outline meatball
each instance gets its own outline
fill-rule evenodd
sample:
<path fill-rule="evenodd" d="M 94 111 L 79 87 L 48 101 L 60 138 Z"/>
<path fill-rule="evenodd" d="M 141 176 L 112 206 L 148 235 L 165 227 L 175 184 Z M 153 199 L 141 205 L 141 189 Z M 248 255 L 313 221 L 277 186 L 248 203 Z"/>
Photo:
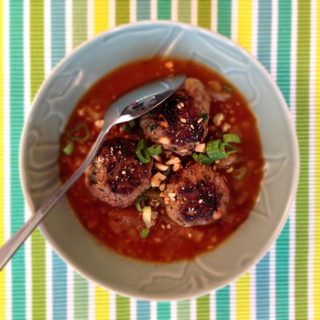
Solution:
<path fill-rule="evenodd" d="M 115 138 L 110 140 L 106 140 L 86 172 L 86 177 L 85 181 L 87 186 L 93 195 L 101 200 L 115 207 L 127 207 L 134 203 L 135 199 L 142 193 L 150 187 L 151 175 L 153 160 L 146 164 L 141 162 L 136 155 L 136 142 L 119 138 Z"/>
<path fill-rule="evenodd" d="M 208 131 L 208 123 L 210 107 L 210 99 L 208 94 L 206 93 L 205 88 L 201 81 L 193 78 L 187 78 L 181 87 L 170 97 L 150 114 L 140 117 L 140 126 L 145 137 L 155 143 L 160 144 L 166 149 L 173 151 L 183 156 L 191 154 L 195 146 L 204 140 Z"/>
<path fill-rule="evenodd" d="M 171 178 L 164 193 L 167 213 L 170 218 L 182 226 L 187 227 L 210 224 L 215 220 L 220 218 L 224 213 L 230 198 L 230 192 L 228 182 L 224 176 L 212 170 L 212 168 L 198 163 L 193 163 L 189 162 L 184 169 L 182 169 Z"/>

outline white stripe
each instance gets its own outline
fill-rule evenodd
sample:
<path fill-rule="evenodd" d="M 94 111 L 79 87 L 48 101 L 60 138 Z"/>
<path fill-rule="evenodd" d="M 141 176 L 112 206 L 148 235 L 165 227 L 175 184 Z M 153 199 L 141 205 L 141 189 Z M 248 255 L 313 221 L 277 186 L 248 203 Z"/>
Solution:
<path fill-rule="evenodd" d="M 73 24 L 72 17 L 72 0 L 66 0 L 65 5 L 65 24 L 66 32 L 65 36 L 66 46 L 66 54 L 69 54 L 73 49 L 73 40 L 72 42 L 73 36 L 73 27 L 72 22 Z"/>
<path fill-rule="evenodd" d="M 272 0 L 272 11 L 271 32 L 271 36 L 270 69 L 271 75 L 276 82 L 277 76 L 277 53 L 278 31 L 278 0 Z M 271 248 L 269 252 L 269 299 L 270 303 L 269 305 L 270 319 L 276 319 L 276 281 L 275 277 L 276 273 L 276 242 Z"/>
<path fill-rule="evenodd" d="M 30 69 L 30 0 L 25 0 L 23 6 L 23 25 L 24 33 L 23 31 L 24 43 L 24 101 L 24 111 L 25 117 L 28 112 L 30 107 L 31 99 Z M 31 237 L 25 243 L 25 271 L 26 283 L 25 281 L 26 289 L 26 320 L 32 320 L 32 273 L 31 250 Z M 27 206 L 25 206 L 25 221 L 31 216 L 31 213 Z"/>
<path fill-rule="evenodd" d="M 10 28 L 9 27 L 9 16 L 10 18 L 9 9 L 9 0 L 4 0 L 3 3 L 3 112 L 4 120 L 3 118 L 4 132 L 4 207 L 4 239 L 5 241 L 9 239 L 11 235 L 11 229 L 10 218 L 11 214 L 10 205 L 10 195 L 11 181 L 10 176 L 11 170 L 9 153 L 10 151 L 10 64 L 9 41 Z M 11 262 L 9 262 L 6 267 L 5 271 L 6 309 L 6 319 L 10 319 L 12 311 L 12 275 Z"/>
<path fill-rule="evenodd" d="M 197 320 L 197 307 L 196 300 L 197 299 L 193 298 L 191 299 L 190 300 L 190 320 Z"/>
<path fill-rule="evenodd" d="M 314 306 L 314 248 L 315 204 L 315 181 L 314 177 L 315 173 L 315 88 L 316 76 L 315 72 L 316 68 L 316 59 L 317 21 L 317 0 L 312 0 L 311 5 L 311 27 L 310 50 L 310 80 L 309 89 L 310 87 L 309 96 L 309 167 L 309 246 L 308 269 L 308 318 L 313 320 Z"/>
<path fill-rule="evenodd" d="M 256 318 L 256 267 L 254 266 L 250 271 L 250 320 L 255 320 Z"/>
<path fill-rule="evenodd" d="M 232 12 L 231 17 L 232 21 L 231 22 L 231 39 L 236 42 L 237 42 L 238 34 L 238 29 L 237 31 L 238 25 L 238 0 L 232 0 Z"/>
<path fill-rule="evenodd" d="M 137 300 L 133 298 L 131 298 L 130 301 L 130 320 L 136 320 L 137 306 Z"/>
<path fill-rule="evenodd" d="M 111 291 L 109 291 L 110 297 L 109 295 L 110 299 L 110 305 L 109 303 L 110 311 L 110 320 L 116 320 L 116 293 L 115 293 Z"/>
<path fill-rule="evenodd" d="M 94 35 L 94 0 L 88 0 L 87 3 L 87 38 L 89 39 L 93 37 Z"/>
<path fill-rule="evenodd" d="M 178 0 L 172 0 L 171 3 L 171 20 L 174 21 L 178 21 Z"/>
<path fill-rule="evenodd" d="M 157 320 L 157 302 L 153 301 L 151 301 L 150 304 L 150 320 Z"/>
<path fill-rule="evenodd" d="M 216 292 L 214 291 L 213 290 L 210 294 L 210 300 L 209 304 L 210 303 L 209 307 L 210 313 L 210 320 L 215 320 L 216 318 Z"/>
<path fill-rule="evenodd" d="M 213 32 L 217 32 L 217 23 L 218 9 L 217 4 L 218 6 L 218 0 L 212 0 L 211 5 L 211 29 Z"/>
<path fill-rule="evenodd" d="M 110 0 L 109 7 L 109 24 L 108 28 L 112 28 L 115 27 L 116 23 L 115 18 L 115 0 Z"/>
<path fill-rule="evenodd" d="M 236 320 L 236 282 L 234 282 L 229 285 L 230 290 L 230 320 Z"/>
<path fill-rule="evenodd" d="M 68 264 L 67 267 L 67 319 L 74 319 L 74 271 Z"/>
<path fill-rule="evenodd" d="M 52 63 L 51 60 L 51 0 L 44 0 L 44 22 L 45 20 L 44 29 L 44 66 L 45 78 L 48 76 L 51 70 Z M 46 240 L 45 254 L 46 268 L 46 314 L 47 320 L 51 320 L 53 312 L 52 275 L 52 248 Z"/>
<path fill-rule="evenodd" d="M 88 319 L 95 319 L 95 285 L 90 281 L 88 281 Z"/>
<path fill-rule="evenodd" d="M 171 313 L 170 320 L 177 320 L 177 303 L 176 301 L 172 301 L 171 304 Z"/>
<path fill-rule="evenodd" d="M 196 25 L 197 25 L 198 6 L 198 2 L 194 0 L 192 1 L 191 2 L 191 24 Z"/>
<path fill-rule="evenodd" d="M 150 19 L 153 20 L 157 20 L 157 0 L 151 0 L 150 5 Z"/>
<path fill-rule="evenodd" d="M 291 88 L 290 95 L 290 111 L 294 124 L 296 121 L 296 65 L 297 43 L 297 17 L 298 7 L 297 0 L 292 0 L 291 23 L 291 69 L 290 76 L 291 80 L 290 87 Z M 289 318 L 294 320 L 295 316 L 295 229 L 296 219 L 295 200 L 290 213 L 290 238 L 289 261 Z"/>
<path fill-rule="evenodd" d="M 130 22 L 133 23 L 131 22 L 136 22 L 137 20 L 136 16 L 137 14 L 136 1 L 138 0 L 131 0 L 130 3 Z"/>
<path fill-rule="evenodd" d="M 252 26 L 251 30 L 252 34 L 251 45 L 251 54 L 256 57 L 257 57 L 257 48 L 258 30 L 258 0 L 253 0 L 252 3 Z"/>

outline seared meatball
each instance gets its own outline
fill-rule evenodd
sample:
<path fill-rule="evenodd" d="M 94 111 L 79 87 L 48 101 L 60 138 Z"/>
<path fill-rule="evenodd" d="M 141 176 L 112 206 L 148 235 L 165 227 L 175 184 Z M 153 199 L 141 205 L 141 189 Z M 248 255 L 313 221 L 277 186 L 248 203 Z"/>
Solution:
<path fill-rule="evenodd" d="M 191 154 L 194 148 L 198 143 L 203 141 L 207 134 L 208 130 L 208 122 L 210 106 L 210 99 L 201 81 L 193 78 L 186 79 L 181 88 L 150 114 L 140 117 L 140 126 L 145 137 L 155 143 L 160 144 L 167 150 L 171 150 L 183 156 Z"/>
<path fill-rule="evenodd" d="M 115 138 L 110 140 L 106 140 L 86 172 L 86 185 L 94 196 L 114 207 L 127 207 L 134 203 L 135 199 L 142 193 L 150 187 L 151 176 L 151 172 L 153 161 L 149 163 L 145 164 L 140 161 L 136 155 L 136 143 L 129 140 L 119 138 Z"/>
<path fill-rule="evenodd" d="M 223 213 L 224 213 L 230 197 L 230 192 L 228 183 L 224 176 L 212 170 L 212 168 L 198 163 L 193 163 L 189 162 L 184 169 L 182 169 L 170 179 L 165 191 L 165 196 L 166 208 L 168 216 L 182 226 L 187 227 L 210 224 L 215 220 L 220 218 Z"/>

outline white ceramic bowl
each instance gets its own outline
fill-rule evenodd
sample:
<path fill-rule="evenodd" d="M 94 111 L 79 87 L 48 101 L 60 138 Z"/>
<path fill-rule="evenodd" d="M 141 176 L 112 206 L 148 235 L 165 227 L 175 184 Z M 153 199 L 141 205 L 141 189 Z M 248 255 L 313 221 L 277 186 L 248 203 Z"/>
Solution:
<path fill-rule="evenodd" d="M 66 198 L 60 201 L 41 225 L 41 231 L 60 256 L 83 276 L 99 285 L 124 295 L 145 299 L 168 300 L 183 299 L 203 294 L 226 285 L 243 274 L 262 258 L 279 234 L 287 219 L 290 207 L 295 195 L 298 180 L 299 160 L 297 141 L 286 103 L 276 85 L 264 68 L 246 51 L 226 38 L 203 29 L 188 25 L 166 22 L 146 22 L 122 26 L 106 32 L 88 41 L 63 60 L 54 70 L 42 86 L 35 99 L 24 129 L 21 146 L 21 175 L 24 194 L 31 209 L 39 207 L 54 191 L 59 185 L 57 159 L 60 135 L 73 108 L 84 92 L 101 77 L 115 68 L 130 61 L 158 54 L 196 60 L 219 72 L 237 86 L 247 99 L 258 121 L 266 167 L 260 197 L 253 211 L 246 222 L 226 241 L 212 253 L 203 255 L 192 261 L 158 265 L 132 260 L 113 253 L 99 246 L 83 228 L 70 210 Z"/>

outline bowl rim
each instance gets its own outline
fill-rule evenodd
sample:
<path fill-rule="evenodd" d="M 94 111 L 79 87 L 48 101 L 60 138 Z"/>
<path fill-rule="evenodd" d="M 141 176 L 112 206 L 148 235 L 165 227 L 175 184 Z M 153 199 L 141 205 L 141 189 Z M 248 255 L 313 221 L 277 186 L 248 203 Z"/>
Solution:
<path fill-rule="evenodd" d="M 288 119 L 288 125 L 289 133 L 292 139 L 292 143 L 294 158 L 293 180 L 283 215 L 271 237 L 260 250 L 259 254 L 256 255 L 248 265 L 245 271 L 228 278 L 225 283 L 209 291 L 206 289 L 198 290 L 196 294 L 183 297 L 166 299 L 160 298 L 150 298 L 142 294 L 133 296 L 113 285 L 107 286 L 105 284 L 89 275 L 66 255 L 59 248 L 40 222 L 39 228 L 45 239 L 61 258 L 73 268 L 78 273 L 86 279 L 99 286 L 107 290 L 111 290 L 119 294 L 130 298 L 141 299 L 152 301 L 177 301 L 195 298 L 212 291 L 218 290 L 237 280 L 245 274 L 263 258 L 278 237 L 284 226 L 289 216 L 292 205 L 296 195 L 299 180 L 300 162 L 299 146 L 294 123 L 285 100 L 276 82 L 258 59 L 236 42 L 214 31 L 190 24 L 172 21 L 155 21 L 147 20 L 137 22 L 129 23 L 114 27 L 104 31 L 88 39 L 76 48 L 69 52 L 65 56 L 50 72 L 43 81 L 26 113 L 19 146 L 19 174 L 21 181 L 22 192 L 25 199 L 26 205 L 32 216 L 34 211 L 31 199 L 27 191 L 27 184 L 23 167 L 23 161 L 25 153 L 23 147 L 27 137 L 28 121 L 35 108 L 36 103 L 47 82 L 66 61 L 75 53 L 81 50 L 93 41 L 111 34 L 119 32 L 138 25 L 175 25 L 203 33 L 211 37 L 216 37 L 230 43 L 239 49 L 242 53 L 250 58 L 262 71 L 264 76 L 268 78 L 271 82 L 274 89 L 284 110 L 286 118 Z M 126 259 L 131 260 L 130 258 L 124 257 Z"/>

